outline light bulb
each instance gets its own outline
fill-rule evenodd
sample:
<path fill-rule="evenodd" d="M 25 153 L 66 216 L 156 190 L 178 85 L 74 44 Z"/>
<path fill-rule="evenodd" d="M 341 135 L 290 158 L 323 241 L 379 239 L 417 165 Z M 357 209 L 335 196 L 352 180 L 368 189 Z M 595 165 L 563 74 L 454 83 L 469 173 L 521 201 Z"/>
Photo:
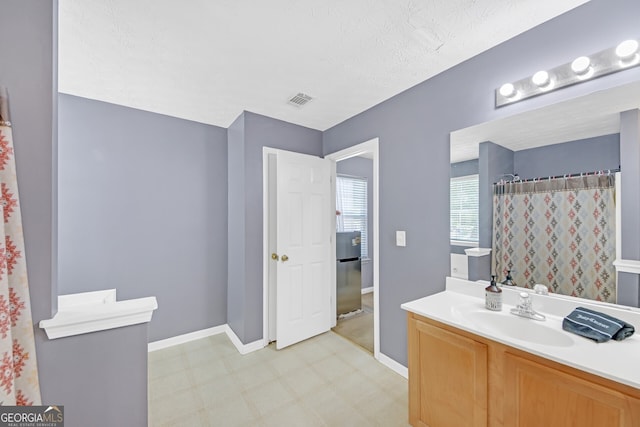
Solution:
<path fill-rule="evenodd" d="M 542 88 L 546 86 L 550 83 L 550 79 L 549 74 L 547 71 L 539 71 L 534 74 L 532 78 L 532 82 L 537 86 Z"/>
<path fill-rule="evenodd" d="M 510 83 L 505 83 L 500 87 L 499 92 L 503 97 L 509 98 L 513 97 L 516 93 L 516 91 L 514 85 Z"/>
<path fill-rule="evenodd" d="M 632 40 L 627 40 L 620 43 L 616 48 L 615 52 L 618 57 L 623 60 L 632 58 L 638 50 L 639 45 L 637 40 L 630 39 Z"/>
<path fill-rule="evenodd" d="M 577 58 L 572 62 L 571 67 L 575 74 L 582 75 L 587 74 L 590 69 L 591 62 L 589 57 L 582 56 Z"/>

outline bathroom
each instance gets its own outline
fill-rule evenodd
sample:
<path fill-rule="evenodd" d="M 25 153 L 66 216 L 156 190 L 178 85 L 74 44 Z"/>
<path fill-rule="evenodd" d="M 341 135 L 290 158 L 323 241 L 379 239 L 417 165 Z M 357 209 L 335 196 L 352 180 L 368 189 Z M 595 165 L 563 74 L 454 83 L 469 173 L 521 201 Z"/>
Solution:
<path fill-rule="evenodd" d="M 52 35 L 53 12 L 42 2 L 6 6 L 20 9 L 0 26 L 13 32 L 9 38 L 21 47 L 19 53 L 5 45 L 0 50 L 13 60 L 2 62 L 3 83 L 20 89 L 12 90 L 13 120 L 30 144 L 18 153 L 18 170 L 28 176 L 21 185 L 26 229 L 34 228 L 33 234 L 27 234 L 27 253 L 33 266 L 30 277 L 35 322 L 50 318 L 55 309 L 54 295 L 118 286 L 123 299 L 157 294 L 159 307 L 148 329 L 124 328 L 51 342 L 39 330 L 37 337 L 43 396 L 81 407 L 86 420 L 102 409 L 101 397 L 112 396 L 116 407 L 146 406 L 146 343 L 230 323 L 245 345 L 262 337 L 261 301 L 261 253 L 252 246 L 260 240 L 261 214 L 256 202 L 262 189 L 256 160 L 263 145 L 321 155 L 332 153 L 378 136 L 380 143 L 380 350 L 394 366 L 407 367 L 406 313 L 399 306 L 405 302 L 442 291 L 450 271 L 449 206 L 450 132 L 595 92 L 639 81 L 639 67 L 497 109 L 494 105 L 494 90 L 504 82 L 579 55 L 599 51 L 637 34 L 638 2 L 629 0 L 611 2 L 595 0 L 478 54 L 457 66 L 426 81 L 419 80 L 414 87 L 332 127 L 318 131 L 249 112 L 243 114 L 244 126 L 218 128 L 58 92 L 51 78 L 58 73 L 50 53 L 43 62 L 42 45 L 53 51 L 56 40 Z M 231 149 L 226 138 L 245 130 L 246 161 L 227 165 Z M 229 236 L 228 224 L 242 216 L 249 227 Z M 95 397 L 86 392 L 82 378 L 93 384 L 106 384 Z M 640 233 L 636 223 L 623 224 L 626 234 L 636 238 Z M 131 425 L 133 411 L 107 423 Z M 395 231 L 406 231 L 406 246 L 396 246 Z M 121 189 L 135 189 L 135 195 L 123 201 Z M 638 174 L 623 166 L 624 174 L 637 183 Z M 58 177 L 54 179 L 53 172 L 58 166 L 58 153 L 51 150 L 61 143 Z M 248 197 L 231 200 L 235 190 Z M 82 234 L 82 227 L 96 231 L 96 235 Z M 620 159 L 630 158 L 629 153 L 620 151 Z M 440 54 L 453 54 L 443 45 Z M 84 126 L 98 122 L 99 130 Z M 58 125 L 65 138 L 58 140 Z M 58 199 L 58 183 L 64 194 Z M 166 268 L 178 264 L 181 271 Z M 55 228 L 59 214 L 61 229 Z M 78 377 L 78 366 L 86 367 Z"/>

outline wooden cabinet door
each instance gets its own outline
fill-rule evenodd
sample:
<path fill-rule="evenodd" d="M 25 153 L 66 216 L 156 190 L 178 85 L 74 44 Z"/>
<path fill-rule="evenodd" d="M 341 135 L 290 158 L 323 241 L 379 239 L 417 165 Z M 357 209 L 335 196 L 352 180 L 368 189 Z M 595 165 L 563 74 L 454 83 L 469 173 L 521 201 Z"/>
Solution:
<path fill-rule="evenodd" d="M 409 322 L 409 401 L 410 423 L 414 426 L 443 427 L 487 427 L 487 345 L 447 331 L 410 317 Z"/>
<path fill-rule="evenodd" d="M 640 427 L 640 401 L 622 393 L 574 376 L 565 372 L 507 353 L 505 357 L 505 390 L 504 413 L 505 425 L 520 427 Z"/>

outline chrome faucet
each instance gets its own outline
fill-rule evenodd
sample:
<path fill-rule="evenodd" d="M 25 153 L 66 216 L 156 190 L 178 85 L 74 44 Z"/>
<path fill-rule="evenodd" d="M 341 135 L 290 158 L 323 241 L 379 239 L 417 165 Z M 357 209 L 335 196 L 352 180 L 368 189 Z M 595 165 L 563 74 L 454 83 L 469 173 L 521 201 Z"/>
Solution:
<path fill-rule="evenodd" d="M 548 295 L 549 292 L 548 287 L 542 284 L 535 284 L 533 288 L 535 293 L 537 294 L 544 295 Z"/>
<path fill-rule="evenodd" d="M 511 314 L 540 321 L 546 320 L 545 316 L 535 311 L 532 306 L 532 302 L 529 294 L 523 291 L 520 295 L 520 301 L 518 305 L 510 310 Z"/>

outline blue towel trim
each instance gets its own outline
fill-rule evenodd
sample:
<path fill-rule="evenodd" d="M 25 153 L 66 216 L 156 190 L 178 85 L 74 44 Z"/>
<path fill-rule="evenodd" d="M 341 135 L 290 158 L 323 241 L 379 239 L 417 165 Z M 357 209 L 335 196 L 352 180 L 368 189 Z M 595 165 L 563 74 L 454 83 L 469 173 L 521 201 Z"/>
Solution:
<path fill-rule="evenodd" d="M 580 307 L 576 307 L 575 311 L 586 314 L 587 315 L 598 317 L 606 321 L 614 324 L 621 328 L 625 325 L 622 324 L 617 322 L 610 317 L 609 318 L 605 317 L 602 316 L 593 311 L 586 311 Z M 591 328 L 592 329 L 596 330 L 597 329 Z M 601 332 L 600 330 L 597 331 Z M 571 320 L 573 319 L 568 319 Z M 587 326 L 589 325 L 584 325 Z"/>
<path fill-rule="evenodd" d="M 600 334 L 606 335 L 610 338 L 614 337 L 613 336 L 613 335 L 607 333 L 599 329 L 597 329 L 588 324 L 583 323 L 575 321 L 575 320 L 568 317 L 566 317 L 565 320 L 575 324 L 583 326 L 588 328 Z M 585 313 L 587 312 L 582 312 Z"/>

